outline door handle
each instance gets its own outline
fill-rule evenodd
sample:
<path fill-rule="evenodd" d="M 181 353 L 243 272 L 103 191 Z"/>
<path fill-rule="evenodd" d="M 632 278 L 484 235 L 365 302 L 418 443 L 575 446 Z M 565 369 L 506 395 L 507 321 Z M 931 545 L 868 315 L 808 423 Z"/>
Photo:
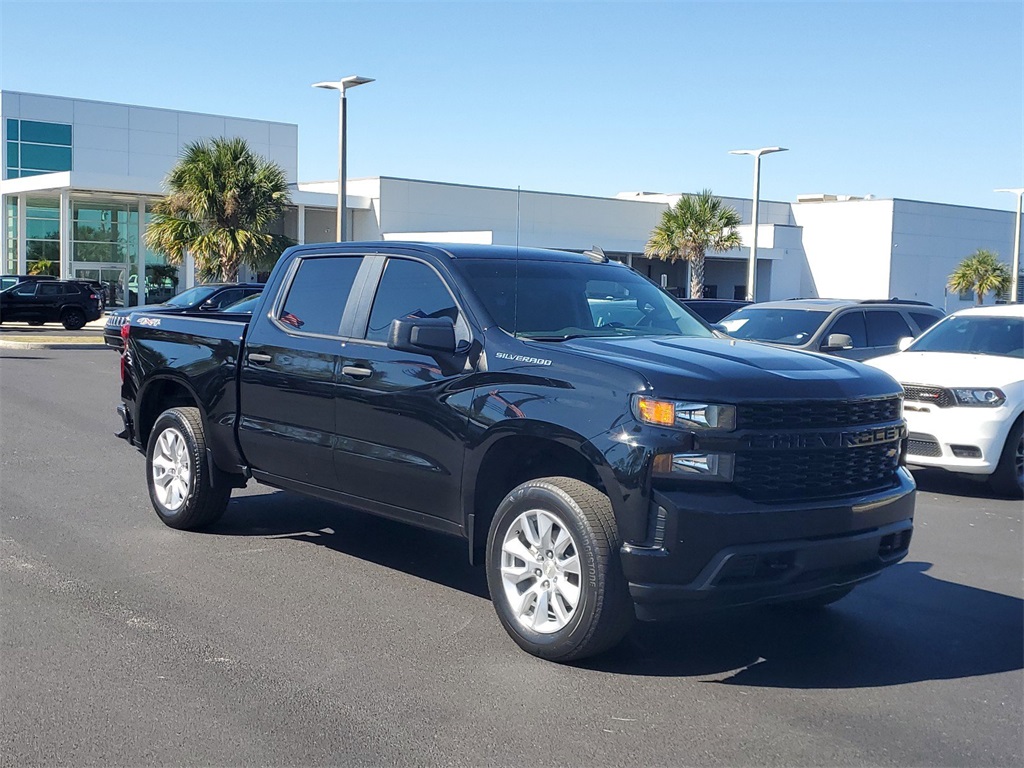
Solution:
<path fill-rule="evenodd" d="M 347 376 L 358 379 L 366 378 L 372 375 L 373 373 L 372 369 L 363 367 L 353 366 L 344 366 L 342 369 L 342 373 Z"/>
<path fill-rule="evenodd" d="M 250 363 L 262 365 L 272 361 L 272 356 L 267 354 L 259 353 L 248 353 L 248 360 Z"/>

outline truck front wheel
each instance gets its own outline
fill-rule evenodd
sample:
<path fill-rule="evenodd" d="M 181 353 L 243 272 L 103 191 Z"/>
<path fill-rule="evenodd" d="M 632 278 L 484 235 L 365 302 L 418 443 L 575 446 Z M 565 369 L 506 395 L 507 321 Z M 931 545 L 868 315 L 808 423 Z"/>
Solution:
<path fill-rule="evenodd" d="M 489 529 L 486 563 L 488 586 L 499 619 L 513 640 L 528 653 L 550 660 L 564 662 L 595 655 L 615 646 L 628 631 L 634 619 L 633 606 L 619 560 L 620 541 L 608 496 L 575 478 L 553 477 L 529 481 L 512 490 L 499 505 Z"/>
<path fill-rule="evenodd" d="M 206 458 L 206 443 L 202 421 L 198 409 L 193 407 L 176 407 L 163 412 L 157 419 L 151 432 L 147 448 L 147 482 L 150 498 L 157 515 L 169 527 L 186 530 L 200 529 L 216 521 L 224 513 L 232 488 L 211 474 Z"/>

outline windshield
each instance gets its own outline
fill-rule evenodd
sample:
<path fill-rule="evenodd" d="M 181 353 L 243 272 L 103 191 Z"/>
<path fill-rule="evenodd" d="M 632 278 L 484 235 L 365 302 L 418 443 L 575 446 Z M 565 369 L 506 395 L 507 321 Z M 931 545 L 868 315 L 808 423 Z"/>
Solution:
<path fill-rule="evenodd" d="M 655 335 L 713 337 L 713 332 L 671 297 L 634 271 L 623 265 L 557 261 L 465 259 L 458 262 L 458 267 L 498 326 L 519 337 L 542 341 L 558 341 L 581 337 L 646 336 Z"/>
<path fill-rule="evenodd" d="M 196 286 L 177 295 L 165 302 L 166 305 L 178 307 L 190 307 L 201 303 L 222 286 Z"/>
<path fill-rule="evenodd" d="M 830 313 L 825 311 L 790 308 L 757 308 L 749 307 L 735 311 L 719 322 L 735 338 L 791 345 L 800 345 L 806 342 L 818 329 Z"/>
<path fill-rule="evenodd" d="M 220 311 L 227 312 L 237 312 L 235 313 L 247 312 L 251 313 L 260 299 L 262 294 L 258 293 L 226 306 Z"/>
<path fill-rule="evenodd" d="M 969 315 L 952 315 L 933 326 L 926 334 L 921 336 L 910 348 L 913 352 L 947 352 L 1024 358 L 1024 318 Z"/>

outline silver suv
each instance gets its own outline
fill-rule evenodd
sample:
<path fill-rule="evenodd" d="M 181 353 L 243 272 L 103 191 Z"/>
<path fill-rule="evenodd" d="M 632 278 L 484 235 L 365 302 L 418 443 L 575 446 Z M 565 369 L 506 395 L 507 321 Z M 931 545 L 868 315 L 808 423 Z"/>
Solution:
<path fill-rule="evenodd" d="M 855 360 L 864 360 L 895 352 L 900 338 L 917 336 L 945 315 L 943 311 L 927 303 L 893 298 L 885 300 L 798 299 L 758 303 L 737 310 L 719 322 L 733 338 L 765 342 L 798 349 L 832 354 Z"/>

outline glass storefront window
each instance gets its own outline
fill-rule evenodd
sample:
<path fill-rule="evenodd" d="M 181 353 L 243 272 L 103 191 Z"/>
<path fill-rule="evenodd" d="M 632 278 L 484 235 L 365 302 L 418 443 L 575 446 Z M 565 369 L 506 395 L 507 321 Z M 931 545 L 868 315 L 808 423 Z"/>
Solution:
<path fill-rule="evenodd" d="M 28 274 L 46 274 L 58 276 L 60 271 L 59 198 L 33 198 L 26 200 L 26 265 Z"/>
<path fill-rule="evenodd" d="M 95 268 L 100 270 L 100 279 L 107 285 L 110 304 L 124 306 L 136 305 L 139 301 L 137 286 L 137 262 L 138 252 L 137 231 L 138 213 L 136 204 L 96 199 L 92 200 L 78 200 L 72 202 L 72 260 L 76 271 Z"/>
<path fill-rule="evenodd" d="M 145 255 L 145 293 L 143 301 L 148 304 L 165 302 L 177 294 L 181 283 L 181 267 L 168 264 L 166 256 L 151 250 L 143 244 Z M 153 218 L 153 214 L 148 210 L 145 215 L 145 223 L 148 228 Z"/>
<path fill-rule="evenodd" d="M 17 198 L 11 197 L 6 200 L 4 215 L 6 216 L 7 250 L 6 248 L 7 258 L 5 268 L 5 273 L 10 274 L 17 274 L 18 212 Z"/>

